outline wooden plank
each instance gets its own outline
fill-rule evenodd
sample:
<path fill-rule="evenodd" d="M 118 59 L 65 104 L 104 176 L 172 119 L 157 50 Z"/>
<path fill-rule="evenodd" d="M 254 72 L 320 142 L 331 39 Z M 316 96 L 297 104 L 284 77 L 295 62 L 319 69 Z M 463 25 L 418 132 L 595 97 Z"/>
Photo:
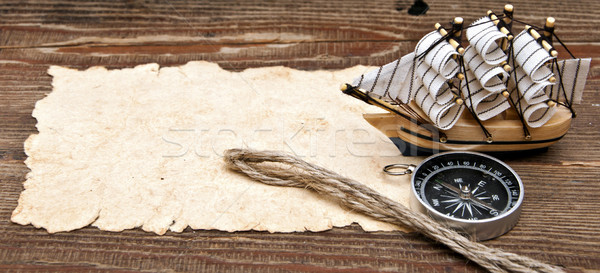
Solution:
<path fill-rule="evenodd" d="M 137 229 L 118 233 L 103 232 L 93 228 L 51 235 L 30 226 L 20 226 L 9 222 L 28 170 L 24 164 L 23 140 L 36 131 L 31 112 L 35 103 L 51 90 L 51 78 L 45 72 L 50 65 L 61 65 L 81 69 L 96 65 L 119 68 L 154 62 L 163 66 L 180 65 L 192 60 L 205 60 L 219 63 L 224 69 L 241 70 L 251 67 L 282 65 L 300 69 L 337 69 L 357 65 L 381 65 L 409 52 L 422 35 L 432 30 L 435 22 L 446 23 L 459 14 L 468 23 L 484 15 L 488 8 L 500 13 L 505 1 L 427 1 L 431 8 L 425 16 L 413 17 L 405 13 L 413 1 L 324 1 L 209 1 L 159 1 L 155 3 L 140 1 L 14 1 L 0 2 L 0 181 L 0 270 L 17 272 L 98 271 L 217 271 L 221 272 L 338 271 L 372 272 L 379 271 L 422 272 L 479 272 L 483 270 L 445 248 L 418 235 L 389 232 L 367 233 L 354 226 L 316 233 L 271 234 L 263 232 L 186 231 L 158 236 Z M 600 2 L 588 0 L 570 3 L 553 0 L 514 3 L 516 18 L 542 25 L 546 16 L 556 17 L 556 32 L 577 56 L 594 57 L 582 105 L 577 106 L 578 115 L 569 133 L 546 153 L 504 159 L 522 175 L 527 192 L 521 219 L 515 229 L 506 235 L 485 244 L 567 267 L 574 273 L 579 269 L 600 269 L 600 223 L 596 204 L 600 198 L 600 150 L 598 117 L 600 113 L 600 31 L 596 26 L 600 17 Z M 559 57 L 567 53 L 559 47 Z"/>

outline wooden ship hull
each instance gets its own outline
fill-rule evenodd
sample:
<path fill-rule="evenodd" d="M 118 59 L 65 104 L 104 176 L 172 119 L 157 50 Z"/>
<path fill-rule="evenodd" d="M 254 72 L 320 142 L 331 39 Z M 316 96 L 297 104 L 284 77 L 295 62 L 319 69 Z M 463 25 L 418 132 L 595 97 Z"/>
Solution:
<path fill-rule="evenodd" d="M 448 29 L 437 23 L 434 30 L 423 36 L 411 53 L 356 78 L 352 84 L 342 84 L 342 93 L 389 111 L 383 114 L 365 114 L 364 118 L 391 139 L 404 155 L 425 155 L 445 151 L 473 151 L 489 153 L 502 153 L 544 150 L 562 138 L 567 132 L 574 116 L 573 103 L 580 102 L 591 58 L 574 58 L 563 60 L 557 60 L 558 51 L 552 45 L 554 34 L 554 18 L 548 17 L 543 28 L 526 25 L 518 35 L 512 34 L 513 5 L 505 5 L 503 17 L 499 17 L 491 11 L 464 29 L 462 18 L 456 17 Z M 465 48 L 462 43 L 463 33 L 469 43 Z"/>
<path fill-rule="evenodd" d="M 564 107 L 559 107 L 556 113 L 544 126 L 537 128 L 527 128 L 530 137 L 526 136 L 523 126 L 514 110 L 506 112 L 502 115 L 482 123 L 493 137 L 487 140 L 479 124 L 466 111 L 452 129 L 443 131 L 426 124 L 420 124 L 414 120 L 392 113 L 369 113 L 362 115 L 370 124 L 381 131 L 396 145 L 403 155 L 413 156 L 418 155 L 426 155 L 446 151 L 475 151 L 487 153 L 507 153 L 529 151 L 543 151 L 563 137 L 570 127 L 572 116 L 571 111 Z"/>

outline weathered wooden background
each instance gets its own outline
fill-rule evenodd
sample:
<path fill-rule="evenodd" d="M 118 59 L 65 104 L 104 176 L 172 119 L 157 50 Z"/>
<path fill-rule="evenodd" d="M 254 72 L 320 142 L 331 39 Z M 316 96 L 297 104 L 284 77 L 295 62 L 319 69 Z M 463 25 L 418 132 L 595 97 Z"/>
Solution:
<path fill-rule="evenodd" d="M 267 271 L 371 272 L 375 271 L 474 272 L 483 270 L 442 246 L 413 233 L 366 233 L 356 226 L 315 233 L 271 234 L 263 232 L 226 232 L 193 230 L 158 236 L 138 230 L 112 233 L 90 228 L 51 235 L 33 227 L 13 224 L 9 220 L 28 170 L 24 164 L 23 141 L 36 130 L 31 113 L 35 102 L 51 91 L 51 78 L 45 72 L 51 64 L 83 69 L 96 65 L 119 68 L 154 62 L 164 66 L 180 65 L 193 60 L 205 60 L 219 63 L 224 69 L 241 70 L 250 67 L 282 65 L 305 70 L 346 68 L 355 65 L 381 65 L 411 51 L 418 39 L 431 29 L 435 22 L 448 22 L 455 16 L 463 16 L 468 23 L 493 9 L 500 13 L 505 1 L 426 1 L 431 6 L 426 15 L 417 17 L 406 14 L 413 1 L 374 0 L 252 1 L 136 1 L 33 1 L 3 0 L 0 6 L 0 271 L 30 272 L 83 271 L 149 271 L 153 272 L 198 271 L 238 272 Z M 600 111 L 600 2 L 592 0 L 572 1 L 551 0 L 514 3 L 516 18 L 541 25 L 547 15 L 557 18 L 557 33 L 576 55 L 594 57 L 584 97 L 585 102 L 577 107 L 579 115 L 567 136 L 546 153 L 526 157 L 505 159 L 521 174 L 527 189 L 521 220 L 511 233 L 484 244 L 566 267 L 569 271 L 600 270 L 600 122 L 598 118 Z"/>

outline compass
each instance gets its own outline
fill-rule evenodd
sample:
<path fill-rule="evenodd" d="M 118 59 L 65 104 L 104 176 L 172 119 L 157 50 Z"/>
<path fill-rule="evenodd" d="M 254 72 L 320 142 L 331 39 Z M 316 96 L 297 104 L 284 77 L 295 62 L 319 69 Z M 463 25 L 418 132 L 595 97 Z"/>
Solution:
<path fill-rule="evenodd" d="M 401 164 L 388 165 L 383 169 L 386 173 L 396 175 L 412 173 L 411 184 L 411 199 L 410 204 L 412 209 L 425 213 L 457 230 L 468 234 L 477 240 L 485 240 L 497 237 L 507 232 L 515 226 L 519 218 L 523 196 L 523 185 L 521 180 L 512 168 L 497 159 L 487 155 L 471 152 L 447 152 L 434 155 L 426 159 L 417 166 Z M 399 168 L 407 168 L 402 172 L 395 172 L 391 170 Z"/>

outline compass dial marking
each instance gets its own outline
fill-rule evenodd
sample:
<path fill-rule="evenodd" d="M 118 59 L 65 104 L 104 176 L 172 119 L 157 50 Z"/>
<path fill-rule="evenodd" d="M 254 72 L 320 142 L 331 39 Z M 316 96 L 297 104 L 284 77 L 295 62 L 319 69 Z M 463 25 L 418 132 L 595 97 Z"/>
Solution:
<path fill-rule="evenodd" d="M 514 205 L 515 198 L 519 195 L 520 191 L 512 193 L 514 184 L 510 181 L 516 181 L 515 177 L 511 177 L 511 172 L 504 169 L 499 168 L 498 164 L 492 161 L 480 162 L 464 159 L 442 160 L 430 164 L 422 169 L 427 171 L 420 182 L 420 197 L 441 214 L 447 214 L 454 217 L 464 219 L 471 219 L 476 215 L 482 219 L 494 217 L 511 209 Z"/>
<path fill-rule="evenodd" d="M 468 152 L 446 152 L 429 157 L 416 167 L 412 181 L 412 193 L 411 198 L 417 202 L 411 201 L 411 205 L 416 205 L 420 211 L 428 212 L 434 219 L 440 220 L 459 230 L 474 235 L 475 239 L 482 240 L 494 238 L 510 230 L 517 223 L 523 196 L 523 188 L 521 180 L 509 166 L 494 158 L 483 154 Z"/>

